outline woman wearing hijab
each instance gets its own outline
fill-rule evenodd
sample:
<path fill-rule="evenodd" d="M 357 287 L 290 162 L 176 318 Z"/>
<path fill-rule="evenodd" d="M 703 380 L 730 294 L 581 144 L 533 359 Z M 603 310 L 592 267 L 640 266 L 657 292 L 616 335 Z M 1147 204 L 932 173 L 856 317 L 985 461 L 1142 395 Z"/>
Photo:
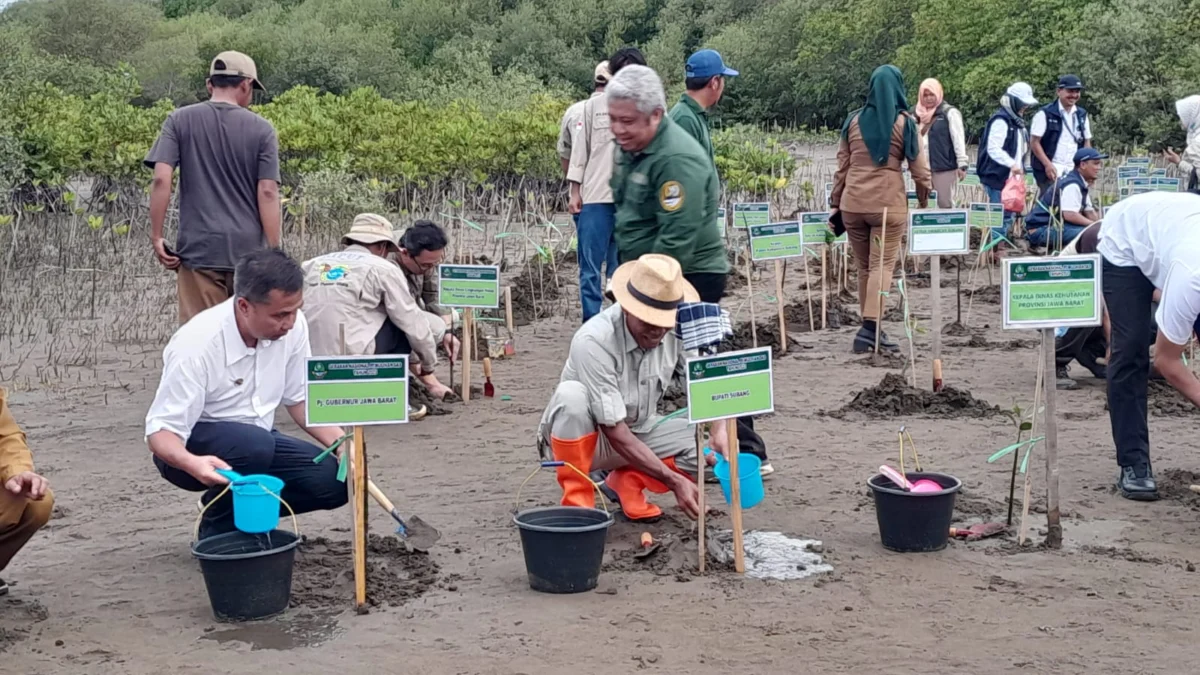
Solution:
<path fill-rule="evenodd" d="M 863 324 L 854 339 L 853 352 L 864 353 L 874 350 L 878 330 L 880 351 L 896 352 L 900 347 L 877 326 L 881 316 L 882 294 L 890 290 L 894 267 L 906 229 L 908 206 L 906 189 L 901 167 L 906 162 L 915 183 L 920 207 L 926 207 L 931 184 L 929 168 L 921 152 L 916 120 L 909 112 L 902 75 L 895 66 L 885 65 L 876 69 L 871 77 L 865 106 L 851 114 L 843 125 L 838 155 L 838 167 L 830 199 L 831 218 L 840 212 L 858 267 L 858 293 Z M 886 212 L 886 233 L 883 226 Z"/>
<path fill-rule="evenodd" d="M 1197 170 L 1200 166 L 1200 95 L 1193 95 L 1176 101 L 1176 108 L 1181 124 L 1187 133 L 1187 143 L 1182 157 L 1171 148 L 1165 149 L 1165 155 L 1170 162 L 1179 165 L 1179 171 L 1187 190 L 1195 190 L 1198 186 Z"/>
<path fill-rule="evenodd" d="M 1001 204 L 1001 192 L 1010 176 L 1023 176 L 1025 156 L 1029 146 L 1027 129 L 1022 115 L 1039 104 L 1029 84 L 1018 82 L 1010 86 L 1000 101 L 1000 107 L 991 117 L 985 127 L 977 158 L 977 174 L 987 193 L 990 204 Z M 1004 211 L 1002 228 L 992 228 L 992 239 L 1007 238 L 1015 212 Z"/>
<path fill-rule="evenodd" d="M 918 102 L 915 108 L 924 153 L 932 174 L 932 186 L 937 196 L 937 207 L 946 209 L 952 208 L 958 182 L 965 177 L 968 166 L 963 118 L 959 110 L 944 101 L 943 87 L 937 79 L 929 78 L 922 82 L 918 91 Z"/>

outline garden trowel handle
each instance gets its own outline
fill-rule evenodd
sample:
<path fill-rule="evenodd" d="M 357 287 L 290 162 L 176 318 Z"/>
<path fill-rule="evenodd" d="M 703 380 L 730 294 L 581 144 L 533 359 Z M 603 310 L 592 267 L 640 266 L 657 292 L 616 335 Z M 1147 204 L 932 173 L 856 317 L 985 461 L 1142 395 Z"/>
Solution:
<path fill-rule="evenodd" d="M 384 509 L 389 513 L 398 524 L 403 531 L 407 532 L 407 527 L 403 520 L 395 508 L 394 504 L 382 492 L 373 481 L 368 478 L 368 490 L 370 494 L 379 504 Z"/>

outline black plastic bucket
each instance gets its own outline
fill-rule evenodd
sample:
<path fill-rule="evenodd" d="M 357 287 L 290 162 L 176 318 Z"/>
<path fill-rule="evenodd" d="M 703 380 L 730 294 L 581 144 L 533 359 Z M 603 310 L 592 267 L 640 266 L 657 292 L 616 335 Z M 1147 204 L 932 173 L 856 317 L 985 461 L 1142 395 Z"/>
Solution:
<path fill-rule="evenodd" d="M 300 540 L 297 534 L 283 530 L 274 530 L 268 533 L 250 534 L 237 531 L 211 537 L 194 543 L 191 551 L 199 561 L 214 615 L 220 621 L 240 621 L 260 619 L 278 614 L 286 610 L 289 602 L 295 553 Z"/>
<path fill-rule="evenodd" d="M 947 545 L 956 497 L 961 488 L 961 480 L 947 474 L 910 472 L 905 475 L 911 483 L 921 479 L 932 480 L 943 487 L 942 491 L 923 493 L 905 492 L 889 479 L 879 473 L 871 477 L 867 482 L 874 494 L 877 519 L 882 545 L 887 549 L 899 552 L 929 552 L 943 549 Z"/>
<path fill-rule="evenodd" d="M 602 564 L 608 529 L 613 522 L 612 516 L 604 511 L 591 508 L 555 506 L 531 509 L 518 513 L 513 519 L 519 529 L 530 586 L 535 591 L 550 593 L 575 593 L 589 591 L 596 587 Z"/>

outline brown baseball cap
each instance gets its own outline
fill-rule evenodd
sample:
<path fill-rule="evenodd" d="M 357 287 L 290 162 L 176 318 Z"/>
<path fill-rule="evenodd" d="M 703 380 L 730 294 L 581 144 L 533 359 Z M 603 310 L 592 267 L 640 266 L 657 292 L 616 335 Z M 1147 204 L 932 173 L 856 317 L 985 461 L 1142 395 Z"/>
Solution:
<path fill-rule="evenodd" d="M 210 66 L 209 76 L 221 75 L 241 77 L 250 79 L 254 89 L 266 91 L 258 78 L 256 64 L 250 57 L 242 53 L 234 51 L 226 51 L 217 55 L 213 60 Z"/>

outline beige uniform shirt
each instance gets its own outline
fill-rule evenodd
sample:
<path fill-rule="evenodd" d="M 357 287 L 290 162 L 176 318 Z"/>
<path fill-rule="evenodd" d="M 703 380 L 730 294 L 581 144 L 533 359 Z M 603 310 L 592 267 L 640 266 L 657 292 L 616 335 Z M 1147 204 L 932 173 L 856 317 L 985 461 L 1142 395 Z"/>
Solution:
<path fill-rule="evenodd" d="M 309 327 L 309 337 L 313 355 L 340 355 L 339 325 L 345 325 L 347 355 L 375 354 L 375 338 L 385 319 L 389 319 L 408 337 L 414 356 L 427 368 L 432 368 L 437 362 L 435 341 L 428 322 L 410 292 L 408 282 L 400 267 L 384 258 L 374 255 L 364 247 L 353 244 L 344 250 L 321 256 L 305 262 L 302 266 L 305 276 L 304 305 Z"/>
<path fill-rule="evenodd" d="M 557 145 L 557 151 L 560 158 L 570 160 L 572 152 L 572 143 L 575 130 L 581 120 L 584 108 L 588 98 L 577 102 L 568 107 L 562 118 L 560 126 L 560 133 Z M 590 98 L 598 96 L 602 92 L 594 92 Z"/>
<path fill-rule="evenodd" d="M 647 433 L 662 418 L 657 412 L 658 403 L 676 375 L 685 373 L 687 353 L 672 330 L 659 345 L 651 350 L 642 350 L 626 327 L 623 313 L 619 305 L 614 304 L 583 325 L 573 337 L 568 358 L 561 375 L 561 381 L 579 381 L 587 387 L 592 416 L 598 425 L 611 426 L 624 421 L 634 433 Z"/>
<path fill-rule="evenodd" d="M 581 184 L 581 196 L 583 204 L 598 203 L 614 203 L 610 181 L 613 169 L 615 146 L 610 127 L 607 98 L 602 92 L 586 100 L 572 138 L 570 162 L 567 175 L 568 181 Z"/>

